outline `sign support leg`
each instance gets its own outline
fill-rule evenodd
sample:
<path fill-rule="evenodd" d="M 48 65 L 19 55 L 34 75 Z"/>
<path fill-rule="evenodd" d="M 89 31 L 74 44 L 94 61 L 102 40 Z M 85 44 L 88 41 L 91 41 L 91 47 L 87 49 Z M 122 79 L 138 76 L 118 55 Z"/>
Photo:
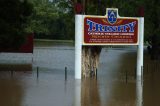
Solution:
<path fill-rule="evenodd" d="M 75 15 L 75 79 L 81 79 L 81 65 L 82 59 L 81 61 L 82 57 L 82 40 L 83 32 L 82 34 L 83 28 L 83 15 Z"/>
<path fill-rule="evenodd" d="M 143 50 L 144 52 L 143 48 L 144 36 L 144 18 L 139 18 L 139 43 L 137 53 L 137 76 L 136 87 L 137 101 L 136 106 L 143 106 Z"/>
<path fill-rule="evenodd" d="M 139 43 L 137 53 L 137 78 L 140 77 L 138 78 L 142 78 L 143 74 L 143 48 L 144 34 L 144 18 L 139 18 Z"/>

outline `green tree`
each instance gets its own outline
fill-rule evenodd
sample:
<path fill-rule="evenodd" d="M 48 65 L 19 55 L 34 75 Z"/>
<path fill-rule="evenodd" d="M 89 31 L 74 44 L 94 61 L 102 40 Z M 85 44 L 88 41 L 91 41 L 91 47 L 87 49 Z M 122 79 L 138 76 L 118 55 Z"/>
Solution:
<path fill-rule="evenodd" d="M 159 36 L 160 32 L 160 25 L 159 23 L 160 19 L 160 15 L 159 13 L 160 9 L 159 4 L 160 6 L 160 1 L 158 0 L 151 1 L 147 0 L 144 2 L 146 2 L 145 7 L 145 25 L 146 23 L 145 28 L 145 34 L 149 36 L 146 37 L 150 45 L 148 47 L 149 52 L 151 55 L 151 59 L 158 59 L 160 54 L 160 34 Z"/>
<path fill-rule="evenodd" d="M 31 18 L 31 22 L 29 27 L 26 29 L 29 31 L 33 31 L 35 34 L 35 38 L 53 39 L 73 39 L 73 34 L 71 37 L 71 33 L 72 35 L 74 31 L 74 21 L 73 12 L 72 15 L 70 13 L 72 12 L 69 12 L 74 10 L 69 8 L 71 8 L 71 6 L 67 1 L 63 0 L 58 1 L 52 0 L 33 0 L 32 2 L 34 5 L 34 12 Z"/>
<path fill-rule="evenodd" d="M 54 4 L 53 6 L 51 2 L 50 4 L 47 0 L 33 0 L 32 2 L 34 6 L 34 11 L 32 15 L 30 25 L 29 25 L 27 30 L 32 32 L 32 31 L 36 33 L 37 34 L 43 34 L 47 35 L 49 34 L 49 30 L 48 25 L 51 21 L 58 17 L 58 15 L 55 9 Z"/>
<path fill-rule="evenodd" d="M 24 42 L 25 38 L 25 32 L 24 30 L 28 21 L 28 17 L 31 15 L 32 11 L 32 5 L 26 0 L 21 1 L 19 0 L 0 0 L 0 48 L 3 49 L 9 49 L 13 48 L 13 49 L 17 48 Z"/>
<path fill-rule="evenodd" d="M 64 32 L 66 36 L 65 35 L 65 39 L 70 39 L 74 40 L 74 29 L 75 31 L 74 24 L 75 23 L 74 20 L 75 22 L 74 15 L 75 15 L 74 12 L 74 3 L 70 0 L 60 0 L 57 6 L 59 8 L 57 9 L 59 14 L 59 18 L 63 20 L 65 27 L 66 27 L 64 31 L 66 32 Z"/>

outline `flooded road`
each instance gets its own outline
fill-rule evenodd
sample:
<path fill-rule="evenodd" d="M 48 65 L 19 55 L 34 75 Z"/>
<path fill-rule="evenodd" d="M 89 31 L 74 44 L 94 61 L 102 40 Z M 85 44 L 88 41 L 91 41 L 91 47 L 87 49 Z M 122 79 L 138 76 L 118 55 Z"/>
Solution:
<path fill-rule="evenodd" d="M 160 72 L 159 63 L 151 61 L 146 53 L 144 57 L 145 62 L 144 67 L 144 81 L 135 81 L 136 53 L 136 48 L 123 48 L 119 49 L 111 48 L 103 48 L 100 58 L 100 63 L 98 71 L 98 79 L 85 79 L 81 81 L 77 80 L 74 80 L 74 46 L 69 46 L 59 45 L 57 46 L 47 46 L 35 47 L 34 54 L 23 54 L 1 53 L 0 56 L 0 106 L 160 106 L 159 97 L 160 99 L 160 86 L 159 82 L 160 78 L 159 76 Z M 65 79 L 64 71 L 66 66 L 67 68 L 67 81 Z M 38 74 L 36 73 L 38 68 Z"/>

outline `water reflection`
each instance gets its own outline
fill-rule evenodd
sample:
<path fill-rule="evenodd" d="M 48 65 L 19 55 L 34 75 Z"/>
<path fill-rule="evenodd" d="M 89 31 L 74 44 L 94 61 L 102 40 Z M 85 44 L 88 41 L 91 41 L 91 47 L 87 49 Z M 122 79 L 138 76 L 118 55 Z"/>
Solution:
<path fill-rule="evenodd" d="M 133 76 L 133 79 L 132 76 L 132 72 L 134 75 L 134 68 L 131 68 L 135 66 L 135 57 L 134 59 L 136 53 L 132 51 L 128 50 L 118 50 L 110 49 L 112 50 L 107 50 L 107 52 L 105 53 L 103 52 L 101 56 L 102 56 L 100 61 L 102 62 L 100 65 L 100 67 L 104 67 L 103 68 L 99 70 L 98 74 L 99 74 L 98 78 L 100 83 L 99 87 L 100 91 L 100 94 L 102 98 L 101 101 L 101 106 L 136 106 L 136 84 Z M 128 77 L 126 82 L 126 72 L 128 73 L 127 77 Z"/>
<path fill-rule="evenodd" d="M 0 64 L 0 78 L 5 78 L 3 79 L 8 78 L 15 78 L 18 77 L 16 78 L 20 77 L 24 77 L 30 74 L 32 74 L 32 64 Z"/>
<path fill-rule="evenodd" d="M 5 63 L 1 64 L 0 65 L 0 71 L 12 71 L 10 70 L 15 71 L 32 71 L 32 63 L 28 64 L 19 64 L 13 63 L 15 64 L 11 63 L 13 64 L 9 63 L 11 64 L 5 64 L 7 63 L 3 64 Z"/>
<path fill-rule="evenodd" d="M 98 83 L 96 79 L 84 79 L 82 80 L 81 95 L 81 106 L 101 106 L 100 96 L 99 93 Z"/>
<path fill-rule="evenodd" d="M 160 106 L 160 100 L 159 102 L 160 98 L 159 100 L 160 96 L 160 86 L 159 82 L 160 80 L 160 76 L 159 78 L 160 72 L 158 71 L 156 72 L 154 72 L 151 76 L 144 79 L 143 95 L 143 102 L 144 106 Z"/>
<path fill-rule="evenodd" d="M 0 106 L 22 106 L 23 97 L 24 95 L 23 91 L 23 87 L 20 85 L 19 80 L 11 79 L 0 79 Z"/>
<path fill-rule="evenodd" d="M 74 102 L 74 106 L 81 106 L 81 80 L 75 80 L 75 93 L 74 100 L 75 98 Z"/>
<path fill-rule="evenodd" d="M 142 77 L 138 77 L 136 81 L 136 98 L 137 96 L 136 100 L 137 98 L 136 102 L 136 106 L 143 106 L 143 81 Z"/>

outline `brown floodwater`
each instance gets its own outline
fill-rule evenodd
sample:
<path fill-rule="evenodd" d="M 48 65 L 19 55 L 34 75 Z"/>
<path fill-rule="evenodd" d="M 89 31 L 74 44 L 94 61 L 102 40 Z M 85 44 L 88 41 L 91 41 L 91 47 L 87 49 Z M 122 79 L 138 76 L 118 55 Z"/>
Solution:
<path fill-rule="evenodd" d="M 135 76 L 136 58 L 136 48 L 123 48 L 119 49 L 111 48 L 103 48 L 100 58 L 100 62 L 98 72 L 98 78 L 96 79 L 90 78 L 92 79 L 74 80 L 74 46 L 54 46 L 52 47 L 35 47 L 34 54 L 23 54 L 1 53 L 0 56 L 0 106 L 160 106 L 160 83 L 159 85 L 160 77 L 159 78 L 160 70 L 160 65 L 158 61 L 151 61 L 146 51 L 144 57 L 144 70 L 143 81 L 137 80 Z M 67 80 L 65 80 L 64 70 L 67 66 Z M 33 56 L 33 62 L 31 61 Z"/>

